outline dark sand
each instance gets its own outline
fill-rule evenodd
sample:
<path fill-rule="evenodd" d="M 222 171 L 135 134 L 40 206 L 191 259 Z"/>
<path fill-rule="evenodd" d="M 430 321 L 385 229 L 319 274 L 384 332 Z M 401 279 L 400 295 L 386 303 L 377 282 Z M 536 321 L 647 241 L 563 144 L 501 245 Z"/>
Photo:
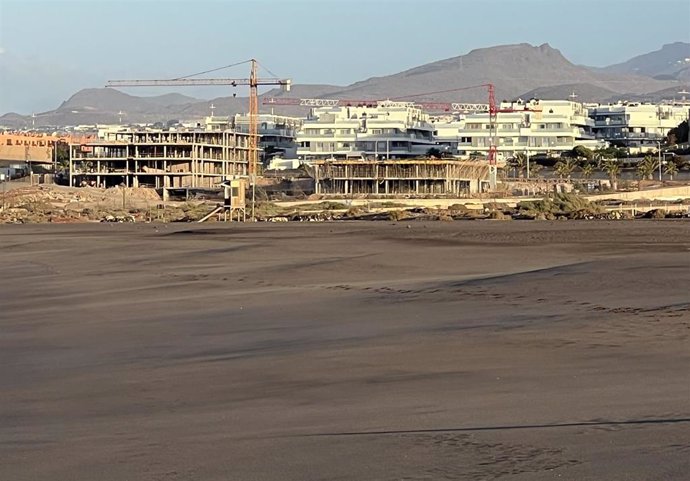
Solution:
<path fill-rule="evenodd" d="M 363 223 L 205 226 L 99 225 L 0 226 L 0 481 L 122 480 L 563 480 L 688 481 L 690 469 L 690 221 L 634 222 L 466 222 L 421 224 Z"/>

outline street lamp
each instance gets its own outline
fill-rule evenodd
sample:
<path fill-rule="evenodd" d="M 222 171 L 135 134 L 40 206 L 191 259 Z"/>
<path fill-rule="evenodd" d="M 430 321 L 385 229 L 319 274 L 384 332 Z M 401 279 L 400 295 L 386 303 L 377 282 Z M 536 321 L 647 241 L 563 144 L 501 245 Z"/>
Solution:
<path fill-rule="evenodd" d="M 525 149 L 526 161 L 526 176 L 528 180 L 530 177 L 530 156 L 529 151 L 526 147 Z"/>
<path fill-rule="evenodd" d="M 670 152 L 665 152 L 661 155 L 663 155 L 663 160 L 662 164 L 665 166 L 666 165 L 668 165 L 668 161 L 666 160 L 666 156 L 670 156 L 673 157 L 674 155 L 674 153 Z M 670 176 L 672 181 L 672 173 Z"/>
<path fill-rule="evenodd" d="M 659 174 L 659 181 L 662 181 L 662 158 L 661 147 L 661 143 L 660 141 L 656 141 L 656 142 L 658 146 L 658 154 Z"/>

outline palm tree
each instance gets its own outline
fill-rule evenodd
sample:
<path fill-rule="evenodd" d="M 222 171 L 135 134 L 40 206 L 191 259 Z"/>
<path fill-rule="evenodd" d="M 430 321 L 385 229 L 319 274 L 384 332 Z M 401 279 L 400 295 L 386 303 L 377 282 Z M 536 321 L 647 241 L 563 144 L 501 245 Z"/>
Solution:
<path fill-rule="evenodd" d="M 555 164 L 555 172 L 561 179 L 565 178 L 570 179 L 571 176 L 577 165 L 576 159 L 564 159 Z"/>
<path fill-rule="evenodd" d="M 646 155 L 642 161 L 638 163 L 637 170 L 638 177 L 642 180 L 647 179 L 651 180 L 655 171 L 658 167 L 658 161 L 652 155 Z"/>
<path fill-rule="evenodd" d="M 619 159 L 612 158 L 614 159 L 604 159 L 601 164 L 602 170 L 607 173 L 611 182 L 611 186 L 613 190 L 617 190 L 617 181 L 621 168 L 621 163 Z"/>
<path fill-rule="evenodd" d="M 678 172 L 678 167 L 676 163 L 672 161 L 669 161 L 666 166 L 664 170 L 664 173 L 670 177 L 670 180 L 673 180 L 674 174 L 675 176 Z"/>
<path fill-rule="evenodd" d="M 535 162 L 531 162 L 530 165 L 530 177 L 535 177 L 533 178 L 539 177 L 540 174 L 539 174 L 543 167 L 542 165 Z"/>
<path fill-rule="evenodd" d="M 589 179 L 591 178 L 593 174 L 595 169 L 595 165 L 592 163 L 587 163 L 580 167 L 581 174 L 584 179 Z"/>
<path fill-rule="evenodd" d="M 523 176 L 522 172 L 526 169 L 527 161 L 527 157 L 525 153 L 519 152 L 514 155 L 509 161 L 509 165 L 513 168 L 516 176 L 521 178 Z"/>

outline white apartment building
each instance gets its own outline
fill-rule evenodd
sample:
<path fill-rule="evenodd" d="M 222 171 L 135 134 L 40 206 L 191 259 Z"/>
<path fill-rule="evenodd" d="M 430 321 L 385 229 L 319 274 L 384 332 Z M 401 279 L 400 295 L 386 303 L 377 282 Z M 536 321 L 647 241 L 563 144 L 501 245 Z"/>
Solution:
<path fill-rule="evenodd" d="M 605 142 L 596 139 L 594 133 L 594 123 L 583 104 L 566 100 L 531 100 L 527 102 L 520 100 L 513 102 L 504 102 L 500 105 L 496 123 L 496 137 L 497 155 L 499 159 L 507 159 L 520 152 L 553 156 L 572 149 L 578 145 L 594 148 L 605 146 Z M 487 155 L 490 145 L 490 125 L 489 112 L 465 114 L 451 119 L 445 117 L 435 122 L 435 137 L 440 149 L 457 156 Z"/>
<path fill-rule="evenodd" d="M 633 102 L 620 102 L 615 104 L 590 106 L 590 115 L 594 121 L 594 129 L 596 137 L 610 142 L 615 145 L 628 148 L 631 153 L 639 153 L 658 149 L 658 143 L 663 141 L 671 129 L 688 119 L 690 106 L 686 103 L 670 104 L 657 104 Z"/>
<path fill-rule="evenodd" d="M 400 159 L 424 156 L 429 149 L 436 146 L 433 136 L 434 127 L 429 121 L 429 116 L 412 103 L 384 101 L 375 106 L 339 107 L 321 107 L 313 109 L 297 134 L 297 156 L 307 163 L 315 160 L 357 158 L 382 159 Z"/>
<path fill-rule="evenodd" d="M 259 114 L 257 119 L 258 123 L 259 145 L 261 152 L 261 163 L 267 164 L 275 157 L 296 158 L 296 145 L 295 141 L 296 133 L 303 122 L 302 118 L 269 114 Z M 210 131 L 225 130 L 229 129 L 244 133 L 249 133 L 249 114 L 237 114 L 233 117 L 211 116 L 205 118 L 205 128 Z"/>

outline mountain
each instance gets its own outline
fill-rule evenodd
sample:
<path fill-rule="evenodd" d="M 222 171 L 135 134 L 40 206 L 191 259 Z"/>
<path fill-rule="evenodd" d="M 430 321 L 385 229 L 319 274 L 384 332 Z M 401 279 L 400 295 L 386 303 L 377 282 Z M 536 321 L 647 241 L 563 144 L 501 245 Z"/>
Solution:
<path fill-rule="evenodd" d="M 690 43 L 680 42 L 667 44 L 658 50 L 634 57 L 625 62 L 606 67 L 600 70 L 605 72 L 621 74 L 630 74 L 643 75 L 663 80 L 690 80 Z"/>
<path fill-rule="evenodd" d="M 37 114 L 35 118 L 28 117 L 24 119 L 24 125 L 19 124 L 20 128 L 34 121 L 36 125 L 78 125 L 104 123 L 118 123 L 121 118 L 123 122 L 153 122 L 175 116 L 179 110 L 190 103 L 199 102 L 199 100 L 179 94 L 169 94 L 153 97 L 138 97 L 110 88 L 84 89 L 76 93 L 54 110 Z M 0 119 L 0 124 L 17 125 L 17 117 L 10 119 L 3 115 Z"/>
<path fill-rule="evenodd" d="M 486 88 L 458 89 L 489 83 L 495 84 L 497 99 L 512 99 L 539 87 L 579 84 L 586 84 L 616 92 L 644 92 L 669 87 L 670 83 L 631 74 L 616 74 L 594 71 L 586 67 L 575 65 L 566 59 L 561 52 L 547 44 L 533 46 L 525 43 L 478 49 L 464 55 L 435 62 L 392 75 L 372 78 L 352 85 L 330 94 L 334 97 L 367 98 L 403 97 L 424 92 L 446 91 L 426 97 L 414 97 L 418 99 L 481 101 L 486 101 Z"/>
<path fill-rule="evenodd" d="M 387 76 L 373 77 L 347 86 L 296 84 L 289 93 L 274 89 L 263 95 L 269 97 L 374 99 L 395 98 L 421 100 L 487 102 L 487 89 L 483 84 L 491 83 L 495 85 L 497 100 L 521 98 L 567 98 L 574 91 L 579 101 L 603 101 L 608 99 L 650 95 L 681 88 L 682 83 L 675 78 L 684 75 L 682 68 L 671 69 L 672 60 L 688 44 L 677 43 L 609 68 L 590 68 L 574 64 L 567 60 L 560 51 L 547 44 L 536 46 L 524 43 L 477 49 L 463 55 L 430 63 Z M 64 125 L 106 123 L 117 123 L 122 116 L 123 122 L 146 122 L 176 119 L 199 119 L 209 114 L 211 102 L 215 107 L 215 115 L 222 116 L 247 111 L 248 101 L 244 97 L 219 97 L 207 102 L 178 94 L 170 94 L 153 97 L 137 97 L 115 89 L 84 89 L 73 95 L 56 110 L 42 113 L 34 119 L 7 115 L 0 117 L 0 125 L 24 127 L 35 121 L 37 125 Z M 304 116 L 308 109 L 291 106 L 262 106 L 260 111 Z M 653 78 L 649 74 L 676 76 L 669 80 Z M 645 64 L 645 68 L 632 66 Z M 664 64 L 670 67 L 659 70 Z"/>

